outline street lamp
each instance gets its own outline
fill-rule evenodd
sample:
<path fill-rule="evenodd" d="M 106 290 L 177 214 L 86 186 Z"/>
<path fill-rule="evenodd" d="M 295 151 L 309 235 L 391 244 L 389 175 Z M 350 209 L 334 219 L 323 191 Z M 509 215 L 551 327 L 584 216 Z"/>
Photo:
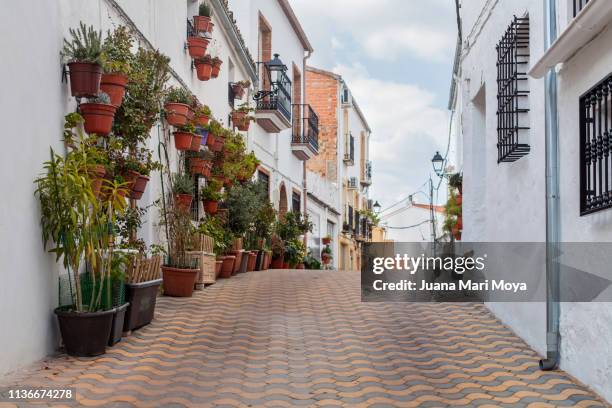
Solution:
<path fill-rule="evenodd" d="M 381 209 L 381 205 L 380 205 L 377 200 L 373 206 L 373 208 L 376 214 L 380 214 Z"/>
<path fill-rule="evenodd" d="M 432 159 L 432 163 L 434 171 L 438 176 L 442 173 L 444 162 L 444 158 L 440 155 L 439 151 L 436 151 L 436 153 Z"/>
<path fill-rule="evenodd" d="M 265 73 L 267 76 L 268 84 L 269 82 L 271 90 L 259 90 L 252 98 L 257 101 L 269 96 L 276 96 L 278 92 L 278 84 L 282 83 L 282 78 L 285 74 L 288 68 L 280 59 L 278 54 L 274 54 L 274 59 L 264 62 L 265 68 L 266 66 Z"/>

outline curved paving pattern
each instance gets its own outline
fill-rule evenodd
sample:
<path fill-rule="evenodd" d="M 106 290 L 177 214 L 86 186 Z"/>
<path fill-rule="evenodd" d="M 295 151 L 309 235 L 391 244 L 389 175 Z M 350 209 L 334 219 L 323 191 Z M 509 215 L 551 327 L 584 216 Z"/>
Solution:
<path fill-rule="evenodd" d="M 590 391 L 562 372 L 544 372 L 537 370 L 538 356 L 524 343 L 494 318 L 482 305 L 438 304 L 382 304 L 360 303 L 359 273 L 312 271 L 268 271 L 244 274 L 208 287 L 190 299 L 160 298 L 156 319 L 152 325 L 138 331 L 98 358 L 87 359 L 59 356 L 25 371 L 14 382 L 23 386 L 69 386 L 77 389 L 78 402 L 71 405 L 121 407 L 125 406 L 202 407 L 214 406 L 259 407 L 329 406 L 416 407 L 466 406 L 537 407 L 575 406 L 580 407 L 607 406 Z"/>

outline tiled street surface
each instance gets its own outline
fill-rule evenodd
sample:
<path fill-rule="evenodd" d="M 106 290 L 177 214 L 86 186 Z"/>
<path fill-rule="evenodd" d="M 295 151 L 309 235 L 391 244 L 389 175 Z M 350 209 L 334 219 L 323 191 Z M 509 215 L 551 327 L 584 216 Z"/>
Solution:
<path fill-rule="evenodd" d="M 557 406 L 606 406 L 593 393 L 562 372 L 543 372 L 538 369 L 538 356 L 480 305 L 432 304 L 361 304 L 358 273 L 319 271 L 268 271 L 244 274 L 208 287 L 190 299 L 160 298 L 156 320 L 98 358 L 79 359 L 62 356 L 48 360 L 12 379 L 21 386 L 76 387 L 79 404 L 89 406 L 241 406 L 349 406 L 405 407 L 474 406 L 534 407 Z"/>

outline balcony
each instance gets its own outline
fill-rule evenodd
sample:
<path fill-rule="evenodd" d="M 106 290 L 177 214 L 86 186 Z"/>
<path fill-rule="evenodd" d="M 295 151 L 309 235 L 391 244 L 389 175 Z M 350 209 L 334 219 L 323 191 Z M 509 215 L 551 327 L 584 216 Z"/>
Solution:
<path fill-rule="evenodd" d="M 345 153 L 344 156 L 343 162 L 348 166 L 353 166 L 354 164 L 355 150 L 355 140 L 353 135 L 349 134 L 346 139 Z"/>
<path fill-rule="evenodd" d="M 260 82 L 264 87 L 259 93 L 266 95 L 256 100 L 256 111 L 255 113 L 256 121 L 267 133 L 277 133 L 292 127 L 291 118 L 292 97 L 291 92 L 291 81 L 285 72 L 275 72 L 275 80 L 270 75 L 269 68 L 264 64 L 258 64 Z"/>
<path fill-rule="evenodd" d="M 319 129 L 318 126 L 318 116 L 312 109 L 310 105 L 304 104 L 293 104 L 293 130 L 291 146 L 293 154 L 301 160 L 307 160 L 318 154 L 319 147 L 318 142 Z"/>
<path fill-rule="evenodd" d="M 361 185 L 365 187 L 371 186 L 372 182 L 372 162 L 368 160 L 365 164 L 365 166 L 364 173 L 361 181 Z"/>
<path fill-rule="evenodd" d="M 351 177 L 347 179 L 347 189 L 350 190 L 356 190 L 357 188 L 357 178 L 355 177 Z"/>
<path fill-rule="evenodd" d="M 560 34 L 556 40 L 551 46 L 532 67 L 528 74 L 535 78 L 541 78 L 552 68 L 558 64 L 569 61 L 576 53 L 604 29 L 612 19 L 612 2 L 608 0 L 567 0 L 574 2 L 573 7 L 574 17 Z"/>

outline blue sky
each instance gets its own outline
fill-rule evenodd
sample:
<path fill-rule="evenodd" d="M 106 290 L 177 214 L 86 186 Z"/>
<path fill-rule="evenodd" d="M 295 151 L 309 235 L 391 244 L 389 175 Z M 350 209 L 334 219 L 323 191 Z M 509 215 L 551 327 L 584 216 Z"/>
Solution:
<path fill-rule="evenodd" d="M 315 50 L 308 64 L 333 71 L 344 77 L 372 127 L 371 158 L 374 164 L 373 185 L 370 192 L 371 198 L 379 201 L 384 208 L 418 190 L 429 177 L 432 158 L 436 150 L 444 151 L 448 135 L 448 116 L 447 105 L 456 37 L 455 9 L 454 0 L 290 0 Z M 414 197 L 420 202 L 426 202 L 427 198 L 421 194 Z"/>

